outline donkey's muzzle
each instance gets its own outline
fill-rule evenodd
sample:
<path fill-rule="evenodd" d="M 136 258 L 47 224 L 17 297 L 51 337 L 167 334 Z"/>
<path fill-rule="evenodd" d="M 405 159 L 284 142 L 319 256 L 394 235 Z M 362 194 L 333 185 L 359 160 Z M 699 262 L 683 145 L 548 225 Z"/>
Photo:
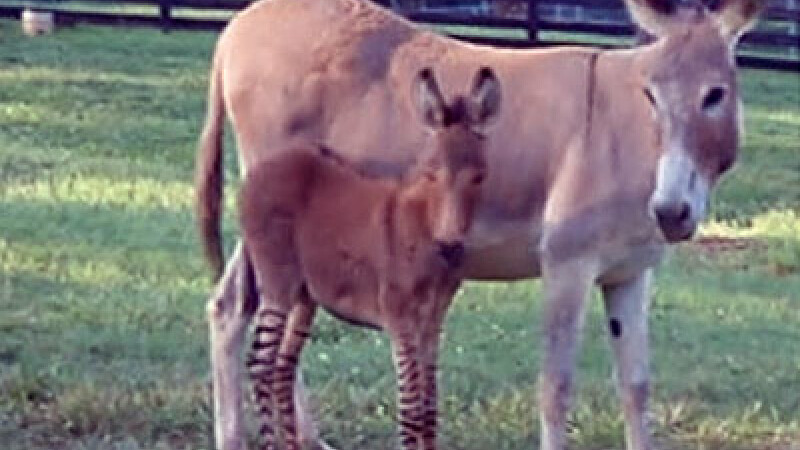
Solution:
<path fill-rule="evenodd" d="M 693 236 L 698 223 L 694 220 L 690 205 L 685 202 L 676 202 L 659 205 L 654 208 L 654 213 L 660 228 L 667 242 L 673 243 L 688 240 Z"/>
<path fill-rule="evenodd" d="M 465 251 L 463 243 L 459 242 L 444 242 L 438 241 L 437 243 L 439 256 L 442 258 L 449 268 L 453 269 L 458 268 L 463 264 Z"/>

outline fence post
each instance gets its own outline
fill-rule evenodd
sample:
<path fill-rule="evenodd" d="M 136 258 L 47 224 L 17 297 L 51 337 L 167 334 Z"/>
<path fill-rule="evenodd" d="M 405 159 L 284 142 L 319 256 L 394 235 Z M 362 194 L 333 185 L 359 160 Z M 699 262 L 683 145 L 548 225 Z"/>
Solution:
<path fill-rule="evenodd" d="M 161 24 L 162 32 L 167 33 L 171 31 L 172 20 L 171 15 L 171 6 L 172 0 L 159 0 L 159 12 Z"/>
<path fill-rule="evenodd" d="M 798 24 L 798 18 L 791 21 L 788 30 L 788 34 L 796 39 L 800 39 L 800 24 Z M 786 9 L 792 12 L 798 12 L 798 4 L 796 0 L 787 0 L 786 5 Z M 789 56 L 793 58 L 797 58 L 799 50 L 796 41 L 794 44 L 789 46 Z"/>
<path fill-rule="evenodd" d="M 538 42 L 538 0 L 527 0 L 527 28 L 528 40 L 532 45 L 536 45 Z"/>

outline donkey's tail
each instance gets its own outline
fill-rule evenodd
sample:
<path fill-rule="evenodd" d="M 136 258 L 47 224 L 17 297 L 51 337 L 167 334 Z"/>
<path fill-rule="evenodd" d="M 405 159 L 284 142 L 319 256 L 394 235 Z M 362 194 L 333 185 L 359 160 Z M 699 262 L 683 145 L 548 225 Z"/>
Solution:
<path fill-rule="evenodd" d="M 195 185 L 197 222 L 206 258 L 209 262 L 215 280 L 221 276 L 224 268 L 224 259 L 220 224 L 224 179 L 223 156 L 223 141 L 225 114 L 222 80 L 221 50 L 218 46 L 215 52 L 210 75 L 206 120 L 198 145 L 196 160 Z"/>

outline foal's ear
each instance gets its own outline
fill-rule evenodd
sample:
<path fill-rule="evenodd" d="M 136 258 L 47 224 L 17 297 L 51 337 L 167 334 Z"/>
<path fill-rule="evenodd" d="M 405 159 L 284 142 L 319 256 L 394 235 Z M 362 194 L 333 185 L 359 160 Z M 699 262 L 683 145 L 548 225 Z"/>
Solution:
<path fill-rule="evenodd" d="M 677 6 L 675 0 L 624 0 L 626 7 L 634 22 L 641 28 L 652 36 L 660 37 L 666 34 L 670 25 L 673 21 L 677 11 Z"/>
<path fill-rule="evenodd" d="M 424 123 L 429 126 L 436 128 L 445 126 L 447 117 L 446 104 L 434 76 L 433 71 L 429 66 L 419 71 L 415 79 L 412 84 L 412 100 L 420 115 Z"/>
<path fill-rule="evenodd" d="M 476 74 L 474 78 L 472 90 L 470 96 L 471 103 L 469 111 L 469 116 L 471 125 L 479 127 L 484 127 L 493 123 L 499 114 L 502 98 L 500 83 L 492 70 L 488 67 L 482 67 Z"/>
<path fill-rule="evenodd" d="M 720 0 L 714 6 L 711 12 L 717 20 L 719 25 L 721 34 L 727 38 L 734 45 L 741 36 L 755 26 L 761 13 L 767 8 L 768 0 Z"/>

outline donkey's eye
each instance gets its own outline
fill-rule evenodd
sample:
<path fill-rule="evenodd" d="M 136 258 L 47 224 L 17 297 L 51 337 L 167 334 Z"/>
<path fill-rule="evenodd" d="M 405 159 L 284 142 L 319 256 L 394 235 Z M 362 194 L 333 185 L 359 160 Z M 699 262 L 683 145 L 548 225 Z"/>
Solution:
<path fill-rule="evenodd" d="M 471 181 L 473 185 L 478 185 L 483 183 L 485 179 L 485 174 L 481 173 L 474 175 Z"/>
<path fill-rule="evenodd" d="M 653 93 L 650 88 L 644 88 L 643 91 L 644 94 L 652 106 L 655 107 L 657 106 L 654 94 Z"/>
<path fill-rule="evenodd" d="M 710 89 L 703 99 L 702 106 L 703 110 L 708 110 L 718 105 L 722 102 L 726 95 L 726 89 L 723 87 L 715 87 Z"/>

